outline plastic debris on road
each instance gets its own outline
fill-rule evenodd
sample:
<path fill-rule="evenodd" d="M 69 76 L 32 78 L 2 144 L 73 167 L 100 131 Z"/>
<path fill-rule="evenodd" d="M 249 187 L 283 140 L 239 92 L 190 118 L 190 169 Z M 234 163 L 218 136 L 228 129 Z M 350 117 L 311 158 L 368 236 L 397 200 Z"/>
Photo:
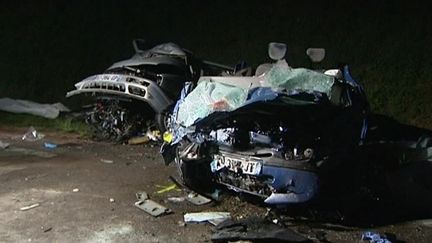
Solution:
<path fill-rule="evenodd" d="M 139 192 L 135 194 L 138 200 L 138 201 L 134 203 L 135 206 L 153 216 L 156 217 L 166 214 L 168 214 L 172 212 L 169 208 L 167 208 L 156 202 L 149 199 L 148 194 L 145 192 Z"/>
<path fill-rule="evenodd" d="M 149 198 L 148 194 L 145 192 L 137 192 L 136 195 L 137 200 L 143 201 Z"/>
<path fill-rule="evenodd" d="M 208 222 L 214 225 L 216 225 L 226 220 L 231 218 L 231 216 L 229 212 L 199 212 L 197 213 L 186 213 L 184 216 L 184 222 L 187 223 L 199 223 Z"/>
<path fill-rule="evenodd" d="M 215 232 L 211 237 L 212 242 L 231 242 L 238 241 L 245 242 L 243 241 L 252 242 L 273 242 L 312 243 L 313 241 L 289 228 L 283 227 L 280 226 L 261 218 L 255 217 L 248 218 L 236 221 L 229 219 L 216 226 Z"/>
<path fill-rule="evenodd" d="M 41 133 L 37 132 L 35 128 L 31 126 L 24 135 L 23 134 L 22 140 L 27 141 L 33 142 L 41 139 L 45 137 L 45 135 Z"/>
<path fill-rule="evenodd" d="M 44 145 L 45 148 L 52 149 L 57 148 L 58 145 L 53 143 L 45 142 Z"/>
<path fill-rule="evenodd" d="M 46 233 L 52 230 L 54 228 L 50 227 L 46 228 L 42 227 L 40 228 L 42 229 L 44 233 Z"/>
<path fill-rule="evenodd" d="M 8 148 L 10 144 L 2 141 L 0 139 L 0 149 L 4 149 Z"/>
<path fill-rule="evenodd" d="M 167 201 L 176 203 L 180 202 L 184 202 L 186 200 L 185 197 L 169 197 L 168 196 Z"/>
<path fill-rule="evenodd" d="M 101 162 L 109 164 L 111 164 L 115 162 L 112 160 L 104 159 L 100 159 Z"/>
<path fill-rule="evenodd" d="M 161 135 L 159 130 L 149 130 L 146 132 L 146 136 L 152 141 L 159 141 L 161 139 Z"/>
<path fill-rule="evenodd" d="M 372 243 L 391 243 L 391 242 L 385 235 L 381 235 L 378 233 L 369 231 L 367 232 L 363 232 L 361 237 L 362 241 Z"/>
<path fill-rule="evenodd" d="M 211 202 L 212 200 L 201 195 L 196 193 L 189 193 L 186 199 L 191 203 L 198 206 L 201 205 L 203 205 Z"/>
<path fill-rule="evenodd" d="M 161 215 L 170 213 L 171 211 L 171 210 L 149 199 L 148 199 L 144 201 L 139 201 L 135 202 L 135 206 L 146 212 L 151 215 L 155 217 L 161 216 Z"/>
<path fill-rule="evenodd" d="M 36 203 L 28 206 L 22 207 L 19 209 L 22 211 L 26 211 L 37 207 L 41 205 L 38 203 Z"/>
<path fill-rule="evenodd" d="M 156 187 L 161 188 L 163 188 L 159 190 L 155 193 L 160 194 L 171 191 L 175 189 L 177 189 L 177 185 L 173 183 L 173 184 L 168 185 L 166 186 L 156 185 Z"/>
<path fill-rule="evenodd" d="M 164 131 L 163 137 L 163 141 L 167 143 L 171 143 L 173 140 L 173 134 L 170 132 L 166 131 L 165 133 Z"/>

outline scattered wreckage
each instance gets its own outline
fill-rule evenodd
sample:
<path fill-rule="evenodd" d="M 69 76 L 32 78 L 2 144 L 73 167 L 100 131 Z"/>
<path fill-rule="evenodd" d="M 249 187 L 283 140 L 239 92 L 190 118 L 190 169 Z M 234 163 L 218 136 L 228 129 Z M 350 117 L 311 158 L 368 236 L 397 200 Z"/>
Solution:
<path fill-rule="evenodd" d="M 97 137 L 105 139 L 120 140 L 145 130 L 150 126 L 156 126 L 162 132 L 164 143 L 161 149 L 166 164 L 175 161 L 184 184 L 196 190 L 210 191 L 221 185 L 238 192 L 254 195 L 270 205 L 306 203 L 328 192 L 336 194 L 344 190 L 353 190 L 353 185 L 373 184 L 382 179 L 393 187 L 392 191 L 397 192 L 403 183 L 396 178 L 401 175 L 408 183 L 414 174 L 399 173 L 399 168 L 422 166 L 429 169 L 432 158 L 430 131 L 405 127 L 387 119 L 383 119 L 371 113 L 362 85 L 352 78 L 348 66 L 327 70 L 317 70 L 290 67 L 284 58 L 286 46 L 279 43 L 271 43 L 268 54 L 276 62 L 259 65 L 252 77 L 250 68 L 233 68 L 195 58 L 190 52 L 172 43 L 161 44 L 150 49 L 140 48 L 141 40 L 133 41 L 136 54 L 130 59 L 115 63 L 102 74 L 89 77 L 74 85 L 77 89 L 67 93 L 67 97 L 89 93 L 97 98 L 92 111 L 87 113 L 87 122 L 95 128 Z M 320 62 L 325 56 L 325 49 L 311 48 L 306 51 L 313 62 Z M 420 182 L 420 187 L 429 183 Z"/>
<path fill-rule="evenodd" d="M 166 113 L 178 98 L 185 81 L 195 81 L 202 75 L 217 75 L 222 72 L 233 72 L 230 67 L 196 58 L 190 51 L 181 48 L 173 43 L 164 43 L 149 49 L 142 48 L 147 44 L 142 40 L 134 40 L 133 45 L 136 53 L 129 59 L 115 63 L 102 74 L 93 75 L 75 84 L 76 89 L 67 93 L 66 98 L 82 94 L 89 94 L 97 98 L 91 109 L 86 116 L 86 121 L 95 131 L 95 136 L 100 139 L 118 141 L 129 137 L 135 133 L 143 131 L 147 127 L 154 125 L 161 130 L 165 130 Z"/>
<path fill-rule="evenodd" d="M 351 75 L 347 66 L 332 70 L 322 71 L 290 67 L 284 59 L 286 49 L 285 45 L 278 43 L 271 43 L 269 47 L 269 56 L 277 62 L 259 66 L 254 76 L 240 77 L 202 76 L 194 89 L 192 82 L 186 84 L 169 120 L 161 152 L 167 165 L 175 161 L 184 184 L 199 191 L 211 191 L 218 186 L 224 186 L 235 191 L 256 196 L 269 205 L 295 204 L 309 202 L 326 192 L 339 193 L 339 188 L 353 190 L 348 186 L 358 183 L 369 183 L 370 179 L 383 179 L 406 164 L 432 160 L 432 144 L 427 137 L 420 134 L 431 136 L 430 132 L 419 129 L 415 132 L 418 136 L 407 139 L 393 130 L 394 138 L 385 138 L 382 128 L 369 111 L 369 105 L 362 87 Z M 313 48 L 308 54 L 314 53 L 323 58 L 323 51 Z"/>

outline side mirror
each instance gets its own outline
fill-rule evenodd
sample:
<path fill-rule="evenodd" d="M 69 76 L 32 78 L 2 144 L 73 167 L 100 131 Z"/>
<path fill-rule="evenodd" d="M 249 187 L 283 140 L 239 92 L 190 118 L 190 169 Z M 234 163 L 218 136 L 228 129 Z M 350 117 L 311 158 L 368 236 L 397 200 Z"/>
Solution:
<path fill-rule="evenodd" d="M 286 54 L 287 48 L 286 44 L 283 43 L 271 42 L 268 47 L 268 52 L 269 56 L 271 59 L 276 61 L 284 59 L 284 58 Z"/>
<path fill-rule="evenodd" d="M 307 57 L 308 55 L 312 62 L 317 63 L 322 61 L 325 57 L 325 49 L 323 48 L 308 48 L 306 51 Z"/>

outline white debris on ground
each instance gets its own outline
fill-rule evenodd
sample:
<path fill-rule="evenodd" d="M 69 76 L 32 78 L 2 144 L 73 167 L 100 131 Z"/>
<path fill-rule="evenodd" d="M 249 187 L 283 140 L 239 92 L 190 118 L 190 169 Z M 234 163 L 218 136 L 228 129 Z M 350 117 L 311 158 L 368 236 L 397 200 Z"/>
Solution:
<path fill-rule="evenodd" d="M 197 213 L 186 213 L 184 216 L 184 222 L 187 223 L 197 223 L 208 222 L 214 225 L 216 225 L 219 223 L 231 218 L 231 216 L 229 212 L 199 212 Z"/>
<path fill-rule="evenodd" d="M 26 211 L 37 207 L 41 205 L 38 203 L 36 203 L 28 206 L 22 207 L 19 209 L 22 211 Z"/>
<path fill-rule="evenodd" d="M 54 119 L 59 116 L 60 112 L 71 112 L 67 107 L 60 103 L 48 104 L 42 104 L 31 101 L 25 100 L 6 98 L 0 98 L 0 110 L 13 113 L 22 113 L 29 114 L 46 118 L 50 119 Z"/>
<path fill-rule="evenodd" d="M 115 162 L 112 160 L 104 159 L 100 159 L 101 162 L 109 164 L 111 164 Z"/>
<path fill-rule="evenodd" d="M 33 142 L 44 138 L 45 136 L 44 134 L 40 133 L 32 126 L 31 126 L 24 135 L 23 134 L 22 140 L 27 141 Z"/>
<path fill-rule="evenodd" d="M 2 141 L 0 139 L 0 149 L 4 149 L 8 148 L 10 144 Z"/>

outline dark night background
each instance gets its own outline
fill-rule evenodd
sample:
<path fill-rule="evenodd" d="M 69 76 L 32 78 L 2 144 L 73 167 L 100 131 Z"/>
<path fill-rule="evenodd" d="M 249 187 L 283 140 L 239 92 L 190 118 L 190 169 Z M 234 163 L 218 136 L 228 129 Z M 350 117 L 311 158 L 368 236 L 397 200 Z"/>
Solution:
<path fill-rule="evenodd" d="M 143 38 L 157 42 L 171 41 L 193 51 L 197 56 L 232 65 L 242 59 L 253 65 L 267 61 L 267 43 L 271 41 L 286 42 L 289 48 L 288 61 L 294 67 L 310 65 L 304 51 L 309 47 L 325 47 L 328 54 L 323 65 L 328 68 L 334 67 L 341 62 L 349 63 L 356 78 L 363 83 L 374 111 L 392 116 L 401 121 L 424 127 L 432 128 L 432 108 L 430 104 L 432 87 L 432 19 L 428 5 L 406 1 L 249 1 L 144 1 L 16 1 L 2 2 L 0 9 L 0 97 L 22 98 L 43 102 L 68 102 L 64 97 L 65 93 L 73 88 L 74 83 L 88 76 L 101 72 L 115 61 L 128 58 L 134 53 L 131 43 L 132 38 Z"/>

